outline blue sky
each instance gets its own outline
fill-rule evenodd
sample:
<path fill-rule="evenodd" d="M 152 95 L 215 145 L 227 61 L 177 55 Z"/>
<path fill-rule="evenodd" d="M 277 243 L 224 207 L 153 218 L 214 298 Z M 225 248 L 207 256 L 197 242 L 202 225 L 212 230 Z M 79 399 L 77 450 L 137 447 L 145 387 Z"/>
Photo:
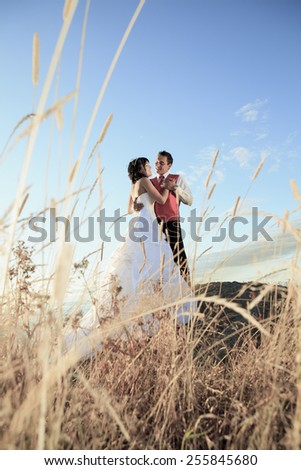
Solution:
<path fill-rule="evenodd" d="M 295 179 L 301 192 L 301 131 L 301 66 L 299 58 L 301 1 L 295 0 L 146 0 L 139 17 L 122 52 L 97 114 L 79 172 L 78 183 L 84 173 L 88 157 L 109 114 L 114 116 L 104 141 L 100 146 L 104 206 L 110 215 L 118 208 L 125 213 L 130 185 L 126 170 L 129 160 L 139 155 L 147 155 L 153 164 L 158 150 L 166 149 L 174 155 L 174 170 L 184 174 L 195 196 L 192 208 L 182 207 L 182 216 L 187 217 L 193 208 L 199 213 L 207 207 L 205 182 L 215 150 L 219 149 L 219 155 L 211 180 L 217 186 L 208 204 L 213 215 L 222 219 L 233 207 L 238 195 L 243 201 L 238 214 L 249 216 L 251 207 L 258 206 L 260 213 L 271 213 L 282 218 L 286 210 L 293 212 L 297 207 L 288 181 Z M 11 0 L 0 4 L 0 53 L 2 68 L 1 74 L 0 145 L 1 150 L 13 128 L 21 118 L 35 110 L 62 22 L 63 1 Z M 77 157 L 98 94 L 120 40 L 139 2 L 135 0 L 91 0 L 84 51 L 73 152 L 73 163 Z M 41 125 L 27 179 L 30 189 L 30 195 L 23 212 L 24 216 L 38 211 L 52 199 L 64 198 L 73 103 L 72 99 L 64 105 L 64 126 L 60 134 L 51 117 Z M 200 257 L 198 269 L 206 277 L 207 269 L 221 252 L 221 259 L 239 249 L 230 268 L 219 268 L 216 278 L 246 279 L 263 273 L 260 267 L 266 258 L 266 270 L 275 269 L 272 260 L 291 253 L 293 244 L 289 233 L 280 246 L 273 242 L 266 246 L 263 239 L 256 245 L 249 240 L 244 251 L 230 240 L 217 244 L 213 243 L 209 234 L 197 247 L 198 254 L 211 247 L 207 257 Z M 81 34 L 86 1 L 80 0 L 64 46 L 59 68 L 50 91 L 46 107 L 75 89 Z M 13 198 L 27 142 L 23 139 L 13 150 L 2 157 L 0 214 L 4 213 Z M 40 80 L 35 97 L 31 77 L 32 36 L 39 32 L 41 53 Z M 98 247 L 99 239 L 93 243 L 77 245 L 76 260 Z M 250 187 L 251 177 L 264 155 L 266 159 L 263 169 Z M 84 184 L 91 185 L 97 173 L 95 159 Z M 97 191 L 89 200 L 87 214 L 92 213 L 97 206 Z M 117 243 L 113 241 L 104 248 L 106 260 Z M 187 236 L 186 247 L 193 254 L 193 245 Z M 293 213 L 290 218 L 298 225 L 298 213 Z M 274 221 L 269 230 L 278 232 Z M 86 192 L 79 205 L 85 203 Z"/>

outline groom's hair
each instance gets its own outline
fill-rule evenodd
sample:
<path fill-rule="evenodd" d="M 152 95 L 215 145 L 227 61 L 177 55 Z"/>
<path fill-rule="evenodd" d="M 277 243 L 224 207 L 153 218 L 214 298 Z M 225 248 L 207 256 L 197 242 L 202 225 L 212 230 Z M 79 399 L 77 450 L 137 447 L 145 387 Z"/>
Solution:
<path fill-rule="evenodd" d="M 172 155 L 168 152 L 164 150 L 158 153 L 160 156 L 168 158 L 167 159 L 167 163 L 172 165 L 173 163 L 173 159 Z"/>

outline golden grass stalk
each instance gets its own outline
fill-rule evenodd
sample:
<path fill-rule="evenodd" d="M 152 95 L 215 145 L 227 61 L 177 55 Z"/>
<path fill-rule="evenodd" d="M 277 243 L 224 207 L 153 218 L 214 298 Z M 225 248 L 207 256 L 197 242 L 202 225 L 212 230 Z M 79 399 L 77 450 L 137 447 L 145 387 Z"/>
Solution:
<path fill-rule="evenodd" d="M 232 218 L 234 218 L 236 214 L 240 200 L 240 196 L 238 196 L 235 203 L 232 214 Z"/>
<path fill-rule="evenodd" d="M 71 11 L 74 1 L 75 0 L 65 0 L 63 11 L 63 20 L 64 22 L 68 20 L 70 15 L 71 15 Z"/>
<path fill-rule="evenodd" d="M 145 0 L 140 0 L 139 4 L 136 9 L 131 20 L 130 21 L 123 36 L 115 54 L 105 78 L 98 96 L 93 110 L 86 130 L 81 148 L 79 154 L 78 159 L 80 163 L 87 145 L 88 141 L 92 128 L 94 122 L 100 105 L 107 87 L 116 65 L 120 55 L 124 47 L 130 33 L 136 21 L 145 2 Z M 74 180 L 71 182 L 74 184 Z M 66 212 L 68 209 L 66 206 Z"/>
<path fill-rule="evenodd" d="M 236 303 L 227 299 L 222 298 L 218 296 L 211 296 L 202 295 L 194 297 L 196 299 L 200 299 L 206 302 L 209 302 L 218 305 L 224 306 L 238 313 L 248 321 L 252 325 L 256 327 L 261 333 L 267 337 L 270 337 L 270 333 L 245 309 L 241 307 Z"/>
<path fill-rule="evenodd" d="M 33 113 L 29 113 L 31 114 L 28 114 L 21 119 L 14 128 L 10 135 L 9 136 L 1 153 L 0 156 L 1 160 L 4 156 L 4 154 L 10 140 L 18 128 L 27 120 L 31 118 L 35 117 L 35 114 Z"/>
<path fill-rule="evenodd" d="M 57 304 L 62 305 L 67 288 L 69 280 L 69 276 L 72 263 L 74 248 L 72 244 L 63 242 L 57 258 L 56 268 L 54 276 L 54 280 L 53 293 L 54 299 L 59 303 Z"/>
<path fill-rule="evenodd" d="M 254 299 L 248 306 L 248 310 L 250 311 L 256 306 L 260 303 L 260 301 L 264 299 L 268 293 L 273 291 L 275 287 L 273 286 L 275 285 L 267 285 L 261 292 L 261 293 L 257 295 Z"/>
<path fill-rule="evenodd" d="M 164 253 L 161 257 L 160 262 L 160 285 L 163 285 L 163 276 L 165 260 L 165 256 Z"/>
<path fill-rule="evenodd" d="M 100 161 L 100 155 L 98 155 L 97 162 L 97 173 L 98 189 L 99 205 L 99 209 L 101 208 L 103 199 L 102 181 L 101 179 L 102 173 Z"/>
<path fill-rule="evenodd" d="M 72 182 L 74 178 L 77 173 L 79 165 L 79 160 L 77 160 L 74 165 L 69 177 L 69 181 L 70 183 Z"/>
<path fill-rule="evenodd" d="M 96 185 L 98 186 L 98 196 L 99 202 L 98 207 L 99 211 L 102 206 L 102 183 L 101 178 L 103 170 L 101 170 L 100 161 L 100 155 L 98 151 L 97 160 L 97 177 L 94 182 L 88 194 L 83 211 L 83 213 L 82 218 L 83 218 L 88 202 L 94 190 Z M 81 184 L 81 188 L 84 181 L 84 177 Z"/>
<path fill-rule="evenodd" d="M 109 127 L 113 117 L 113 114 L 110 114 L 106 120 L 106 121 L 101 132 L 99 137 L 90 154 L 88 159 L 91 159 L 97 147 L 103 140 Z"/>
<path fill-rule="evenodd" d="M 29 196 L 29 193 L 27 193 L 24 198 L 21 205 L 19 210 L 18 217 L 19 217 L 22 212 L 23 209 L 26 203 Z"/>
<path fill-rule="evenodd" d="M 38 86 L 39 76 L 40 56 L 40 50 L 39 35 L 38 33 L 34 33 L 33 37 L 32 62 L 32 79 L 34 87 Z"/>
<path fill-rule="evenodd" d="M 216 206 L 211 207 L 208 205 L 201 215 L 202 216 L 202 220 L 203 220 L 207 217 L 214 211 L 215 207 Z"/>
<path fill-rule="evenodd" d="M 210 251 L 213 247 L 211 246 L 209 247 L 202 252 L 201 251 L 200 255 L 198 255 L 197 259 L 198 261 L 200 257 L 201 258 L 206 252 Z"/>
<path fill-rule="evenodd" d="M 207 189 L 213 172 L 214 167 L 216 163 L 219 152 L 219 150 L 217 149 L 214 155 L 211 166 L 210 170 L 205 182 L 205 186 Z"/>
<path fill-rule="evenodd" d="M 103 140 L 109 127 L 113 117 L 113 114 L 110 114 L 106 120 L 106 121 L 100 135 L 98 140 L 98 144 L 100 144 Z"/>
<path fill-rule="evenodd" d="M 69 220 L 73 217 L 74 213 L 79 201 L 79 199 L 77 199 L 74 204 L 70 214 L 70 216 L 68 216 L 68 220 Z"/>
<path fill-rule="evenodd" d="M 56 121 L 57 127 L 59 131 L 62 131 L 63 127 L 63 123 L 64 119 L 63 114 L 63 109 L 61 105 L 59 106 L 58 106 L 55 112 Z"/>
<path fill-rule="evenodd" d="M 40 121 L 44 120 L 48 118 L 50 114 L 55 113 L 67 102 L 72 99 L 75 95 L 76 91 L 72 91 L 59 100 L 52 106 L 45 111 L 42 115 L 38 116 L 38 120 Z"/>
<path fill-rule="evenodd" d="M 31 158 L 34 148 L 38 132 L 39 126 L 33 124 L 29 137 L 25 155 L 22 167 L 16 196 L 12 213 L 12 223 L 10 228 L 10 232 L 7 244 L 7 255 L 3 265 L 4 270 L 3 283 L 3 294 L 7 287 L 7 277 L 9 264 L 13 243 L 18 215 L 20 200 L 23 194 Z M 40 99 L 37 108 L 37 115 L 34 119 L 35 124 L 38 120 L 37 116 L 43 115 L 45 105 L 47 100 L 53 78 L 58 65 L 65 40 L 76 8 L 79 0 L 74 0 L 70 8 L 70 13 L 67 21 L 62 26 L 50 64 L 42 90 Z"/>
<path fill-rule="evenodd" d="M 279 221 L 282 228 L 282 236 L 286 232 L 289 226 L 289 216 L 290 214 L 288 210 L 286 210 L 284 214 L 283 219 Z"/>
<path fill-rule="evenodd" d="M 210 199 L 215 189 L 216 185 L 216 183 L 214 183 L 211 188 L 208 195 L 208 200 Z"/>
<path fill-rule="evenodd" d="M 81 37 L 80 50 L 78 65 L 77 71 L 76 86 L 77 91 L 75 97 L 73 106 L 72 121 L 70 139 L 69 161 L 68 162 L 68 175 L 72 166 L 73 150 L 73 143 L 75 131 L 76 116 L 77 112 L 78 100 L 78 96 L 80 87 L 83 58 L 85 40 L 88 16 L 90 5 L 90 0 L 86 0 L 86 5 L 83 24 Z M 68 180 L 67 183 L 68 186 Z"/>
<path fill-rule="evenodd" d="M 103 261 L 104 251 L 104 244 L 103 240 L 101 245 L 100 252 L 100 259 L 101 263 Z"/>
<path fill-rule="evenodd" d="M 293 179 L 291 179 L 290 182 L 290 184 L 294 198 L 298 201 L 300 201 L 301 199 L 301 195 L 300 195 L 296 181 Z"/>
<path fill-rule="evenodd" d="M 260 163 L 256 169 L 252 177 L 252 180 L 255 180 L 260 172 L 265 162 L 266 158 L 266 157 L 264 154 Z"/>
<path fill-rule="evenodd" d="M 212 169 L 214 168 L 216 163 L 219 152 L 219 149 L 217 149 L 214 155 L 212 163 Z"/>
<path fill-rule="evenodd" d="M 1 219 L 3 223 L 6 219 L 11 213 L 13 206 L 14 203 L 12 202 L 7 208 L 1 218 Z M 31 187 L 31 185 L 29 185 L 27 186 L 26 187 L 24 191 L 24 194 L 26 194 Z M 3 228 L 7 228 L 11 225 L 8 223 L 4 225 L 3 224 Z M 21 219 L 20 222 L 23 220 L 25 220 L 27 223 L 29 219 L 30 218 L 24 218 L 26 219 Z M 22 205 L 24 206 L 26 202 L 25 200 L 24 204 L 22 203 L 20 207 L 20 209 Z M 23 202 L 25 197 L 24 195 Z"/>
<path fill-rule="evenodd" d="M 45 341 L 40 345 L 42 354 L 41 357 L 42 360 L 43 380 L 40 391 L 40 406 L 38 422 L 38 430 L 37 449 L 42 450 L 45 448 L 45 441 L 47 425 L 47 401 L 48 387 L 49 367 L 48 360 L 50 353 L 50 341 Z"/>
<path fill-rule="evenodd" d="M 120 417 L 112 405 L 111 400 L 108 394 L 105 389 L 99 390 L 99 386 L 97 391 L 92 388 L 90 384 L 86 379 L 83 374 L 80 374 L 79 378 L 88 392 L 94 400 L 96 405 L 98 409 L 105 408 L 109 414 L 117 424 L 125 439 L 129 442 L 130 440 L 130 435 Z"/>
<path fill-rule="evenodd" d="M 212 175 L 213 170 L 211 169 L 206 179 L 205 184 L 205 186 L 207 189 Z"/>
<path fill-rule="evenodd" d="M 111 63 L 93 109 L 83 140 L 79 153 L 77 160 L 79 166 L 81 162 L 87 145 L 94 122 L 96 118 L 97 112 L 100 105 L 109 82 L 118 60 L 121 53 L 124 47 L 130 33 L 136 21 L 145 2 L 145 0 L 140 0 L 139 4 L 136 9 L 133 16 L 128 25 L 119 45 Z M 75 183 L 76 177 L 76 172 L 73 178 L 69 179 L 66 190 L 66 194 L 73 192 L 73 188 Z M 67 196 L 67 201 L 65 209 L 65 213 L 67 214 L 69 210 L 70 199 Z"/>
<path fill-rule="evenodd" d="M 40 115 L 36 114 L 31 114 L 22 119 L 15 128 L 8 140 L 5 147 L 6 148 L 9 141 L 15 131 L 19 126 L 23 122 L 30 117 L 34 117 L 34 121 L 27 126 L 24 131 L 20 133 L 12 144 L 8 151 L 10 151 L 17 145 L 20 140 L 29 134 L 30 136 L 34 131 L 34 130 L 38 128 L 39 124 L 44 120 L 48 118 L 51 114 L 56 113 L 57 109 L 63 105 L 68 101 L 75 95 L 76 91 L 73 91 L 59 100 L 52 106 Z"/>
<path fill-rule="evenodd" d="M 86 208 L 91 196 L 92 195 L 95 188 L 98 182 L 98 175 L 91 187 L 89 191 L 88 195 L 86 199 L 84 208 L 83 209 L 83 214 L 82 218 L 83 218 Z M 76 202 L 77 203 L 78 199 Z"/>

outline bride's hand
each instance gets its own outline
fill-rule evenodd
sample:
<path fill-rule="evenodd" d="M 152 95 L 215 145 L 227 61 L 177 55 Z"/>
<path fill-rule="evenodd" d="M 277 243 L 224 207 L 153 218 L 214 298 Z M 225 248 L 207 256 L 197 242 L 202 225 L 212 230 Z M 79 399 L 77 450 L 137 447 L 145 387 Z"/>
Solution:
<path fill-rule="evenodd" d="M 144 206 L 143 203 L 139 203 L 137 202 L 137 198 L 136 198 L 133 203 L 133 208 L 135 212 L 139 212 Z"/>

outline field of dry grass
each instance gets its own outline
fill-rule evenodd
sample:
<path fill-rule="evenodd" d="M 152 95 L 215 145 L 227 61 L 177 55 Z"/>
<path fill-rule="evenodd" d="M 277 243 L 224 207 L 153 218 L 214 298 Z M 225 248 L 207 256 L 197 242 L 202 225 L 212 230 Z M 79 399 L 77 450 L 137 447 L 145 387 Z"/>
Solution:
<path fill-rule="evenodd" d="M 27 202 L 26 177 L 39 125 L 50 115 L 56 115 L 59 128 L 62 107 L 70 98 L 75 100 L 74 117 L 76 113 L 77 93 L 66 96 L 46 110 L 45 105 L 64 42 L 77 4 L 75 0 L 66 0 L 62 28 L 35 113 L 26 116 L 17 125 L 10 137 L 15 145 L 26 136 L 28 142 L 16 199 L 1 219 L 5 242 L 3 290 L 0 295 L 0 359 L 0 449 L 301 449 L 301 308 L 299 250 L 292 259 L 291 278 L 286 287 L 253 283 L 224 285 L 210 283 L 194 287 L 202 315 L 187 326 L 178 326 L 173 315 L 161 310 L 155 314 L 160 318 L 160 330 L 154 336 L 129 334 L 115 339 L 108 334 L 102 341 L 102 350 L 89 359 L 80 362 L 72 353 L 63 354 L 64 301 L 74 261 L 72 248 L 67 244 L 57 242 L 56 267 L 51 278 L 39 278 L 39 270 L 33 259 L 33 250 L 17 239 L 16 227 Z M 143 5 L 141 1 L 122 39 L 97 100 L 77 160 L 70 161 L 64 205 L 65 213 L 72 214 L 82 190 L 83 182 L 76 185 L 76 179 L 96 113 L 121 51 Z M 35 34 L 33 45 L 33 83 L 35 88 L 39 79 L 39 39 Z M 216 151 L 205 186 L 207 203 L 213 194 L 216 184 L 210 182 L 217 156 Z M 101 143 L 111 122 L 109 116 L 89 157 L 89 162 Z M 98 175 L 88 195 L 98 186 L 101 201 L 100 165 L 97 161 Z M 232 217 L 236 214 L 242 201 L 239 196 L 233 206 Z M 263 165 L 264 159 L 253 174 L 252 183 L 256 179 Z M 287 230 L 293 230 L 287 219 L 279 222 Z M 86 264 L 75 266 L 84 278 Z M 293 182 L 292 187 L 296 200 L 300 203 L 298 190 Z M 72 210 L 70 201 L 70 194 L 77 195 Z M 28 127 L 15 137 L 16 133 L 25 122 Z M 296 245 L 300 247 L 300 234 L 295 231 Z M 79 82 L 82 59 L 81 51 L 79 61 Z M 72 314 L 80 315 L 75 305 Z M 80 295 L 75 303 L 81 304 Z M 50 200 L 50 207 L 57 203 Z M 46 204 L 42 212 L 49 209 Z"/>
<path fill-rule="evenodd" d="M 199 286 L 199 291 L 208 290 L 200 304 L 204 317 L 191 325 L 177 326 L 172 316 L 161 315 L 159 332 L 153 337 L 129 335 L 128 340 L 108 338 L 103 342 L 102 351 L 86 361 L 76 362 L 73 358 L 61 356 L 59 350 L 61 322 L 47 306 L 47 299 L 41 299 L 33 290 L 30 281 L 34 267 L 30 262 L 30 254 L 23 246 L 18 272 L 11 270 L 10 277 L 16 282 L 10 293 L 10 315 L 2 323 L 1 378 L 1 448 L 10 449 L 294 449 L 300 449 L 300 393 L 301 387 L 300 294 L 292 282 L 286 288 L 267 290 L 264 285 L 227 287 L 228 299 L 220 297 L 209 292 L 210 286 Z M 252 326 L 238 313 L 232 310 L 232 305 L 253 313 L 264 329 L 265 335 Z M 256 292 L 258 300 L 257 309 L 249 310 L 253 299 L 243 301 L 245 290 Z M 39 321 L 34 325 L 27 321 L 33 309 Z"/>

